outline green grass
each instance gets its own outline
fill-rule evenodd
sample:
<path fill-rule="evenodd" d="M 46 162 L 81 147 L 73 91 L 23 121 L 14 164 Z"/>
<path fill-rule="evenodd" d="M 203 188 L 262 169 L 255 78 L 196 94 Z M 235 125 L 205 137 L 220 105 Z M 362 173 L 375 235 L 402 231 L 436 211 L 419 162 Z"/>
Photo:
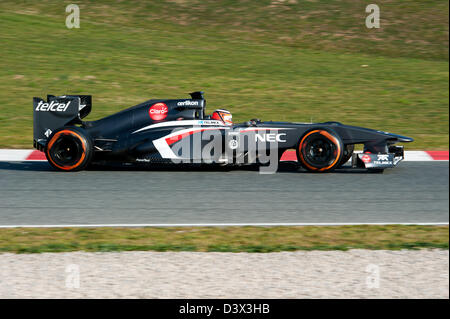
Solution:
<path fill-rule="evenodd" d="M 348 124 L 365 126 L 410 136 L 417 140 L 406 149 L 448 149 L 449 100 L 448 89 L 448 2 L 436 0 L 422 1 L 399 0 L 381 2 L 381 29 L 366 29 L 364 25 L 366 1 L 343 0 L 291 1 L 244 1 L 182 0 L 141 2 L 137 1 L 77 1 L 81 9 L 81 28 L 69 30 L 65 26 L 65 3 L 58 1 L 7 1 L 0 2 L 0 147 L 28 148 L 32 147 L 32 97 L 68 93 L 93 95 L 94 110 L 87 119 L 94 120 L 150 98 L 180 98 L 195 90 L 205 90 L 209 111 L 219 107 L 231 109 L 237 122 L 257 117 L 264 120 L 319 121 L 337 120 Z"/>
<path fill-rule="evenodd" d="M 389 250 L 435 248 L 448 249 L 449 243 L 449 228 L 440 226 L 408 226 L 391 225 L 387 226 L 337 226 L 277 227 L 182 227 L 160 228 L 52 228 L 48 229 L 30 228 L 0 229 L 0 252 L 29 253 L 82 251 L 96 252 L 117 251 L 190 251 L 213 252 L 259 252 L 263 253 L 283 251 L 314 250 L 383 249 Z"/>

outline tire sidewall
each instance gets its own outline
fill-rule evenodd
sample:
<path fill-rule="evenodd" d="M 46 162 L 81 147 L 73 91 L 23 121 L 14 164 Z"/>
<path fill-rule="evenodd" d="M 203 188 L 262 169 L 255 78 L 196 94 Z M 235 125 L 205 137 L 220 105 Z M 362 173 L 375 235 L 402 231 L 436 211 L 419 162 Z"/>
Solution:
<path fill-rule="evenodd" d="M 338 167 L 341 163 L 344 155 L 345 147 L 343 142 L 339 135 L 333 130 L 328 128 L 323 128 L 320 127 L 309 130 L 303 134 L 298 143 L 296 148 L 297 156 L 299 162 L 303 167 L 309 171 L 314 172 L 320 172 L 322 173 L 331 171 Z M 304 141 L 310 134 L 315 134 L 312 132 L 317 132 L 319 135 L 321 131 L 325 132 L 332 136 L 334 140 L 329 138 L 328 136 L 324 136 L 338 148 L 339 153 L 337 157 L 331 165 L 327 167 L 320 168 L 314 167 L 307 163 L 303 156 L 301 148 Z"/>
<path fill-rule="evenodd" d="M 67 172 L 74 171 L 78 171 L 82 170 L 88 166 L 92 159 L 93 153 L 93 146 L 92 141 L 89 135 L 84 129 L 74 126 L 66 126 L 61 128 L 54 131 L 50 136 L 46 145 L 45 150 L 45 154 L 48 161 L 51 166 L 58 170 Z M 79 139 L 84 147 L 84 157 L 82 161 L 78 163 L 76 167 L 71 168 L 67 169 L 55 163 L 51 155 L 51 149 L 48 148 L 50 144 L 57 134 L 62 131 L 67 131 L 75 133 L 72 135 Z M 55 140 L 53 143 L 57 141 Z M 58 137 L 55 138 L 58 139 Z"/>

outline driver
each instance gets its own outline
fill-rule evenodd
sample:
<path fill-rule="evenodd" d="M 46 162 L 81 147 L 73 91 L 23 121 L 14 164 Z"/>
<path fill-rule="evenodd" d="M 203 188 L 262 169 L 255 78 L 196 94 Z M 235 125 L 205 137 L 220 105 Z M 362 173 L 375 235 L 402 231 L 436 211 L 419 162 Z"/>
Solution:
<path fill-rule="evenodd" d="M 233 124 L 232 119 L 232 113 L 227 110 L 221 109 L 217 109 L 219 110 L 215 110 L 212 114 L 211 119 L 216 120 L 222 121 L 225 125 L 231 125 Z"/>

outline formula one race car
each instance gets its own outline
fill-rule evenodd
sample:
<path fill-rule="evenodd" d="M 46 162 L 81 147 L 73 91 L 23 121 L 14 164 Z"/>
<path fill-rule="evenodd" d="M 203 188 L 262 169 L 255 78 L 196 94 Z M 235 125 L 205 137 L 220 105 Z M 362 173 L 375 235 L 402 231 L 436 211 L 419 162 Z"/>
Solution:
<path fill-rule="evenodd" d="M 65 171 L 73 171 L 82 170 L 92 163 L 103 164 L 114 163 L 124 165 L 140 164 L 151 165 L 162 163 L 193 163 L 227 165 L 247 165 L 251 164 L 264 165 L 279 161 L 285 150 L 295 149 L 299 165 L 312 172 L 329 172 L 342 166 L 351 159 L 352 167 L 379 171 L 396 166 L 404 157 L 403 147 L 392 145 L 399 142 L 413 142 L 412 138 L 370 129 L 345 125 L 338 122 L 311 123 L 263 122 L 259 120 L 251 120 L 245 123 L 233 124 L 231 113 L 225 110 L 217 110 L 211 115 L 205 115 L 206 102 L 202 92 L 193 92 L 190 99 L 153 99 L 96 121 L 82 121 L 91 112 L 92 96 L 82 95 L 47 96 L 47 102 L 40 98 L 33 98 L 34 118 L 34 147 L 44 152 L 49 162 L 54 168 Z M 363 152 L 359 153 L 354 152 L 354 144 L 364 144 Z"/>

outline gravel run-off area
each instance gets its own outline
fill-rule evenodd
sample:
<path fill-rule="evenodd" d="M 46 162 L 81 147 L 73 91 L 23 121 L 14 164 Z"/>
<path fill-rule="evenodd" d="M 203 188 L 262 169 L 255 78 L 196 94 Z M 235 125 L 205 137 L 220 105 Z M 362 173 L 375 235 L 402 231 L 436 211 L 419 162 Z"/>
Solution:
<path fill-rule="evenodd" d="M 0 254 L 0 298 L 7 298 L 449 298 L 449 251 L 435 250 L 373 251 L 368 250 L 291 252 L 264 253 L 144 252 L 94 253 L 83 252 L 30 254 Z"/>

